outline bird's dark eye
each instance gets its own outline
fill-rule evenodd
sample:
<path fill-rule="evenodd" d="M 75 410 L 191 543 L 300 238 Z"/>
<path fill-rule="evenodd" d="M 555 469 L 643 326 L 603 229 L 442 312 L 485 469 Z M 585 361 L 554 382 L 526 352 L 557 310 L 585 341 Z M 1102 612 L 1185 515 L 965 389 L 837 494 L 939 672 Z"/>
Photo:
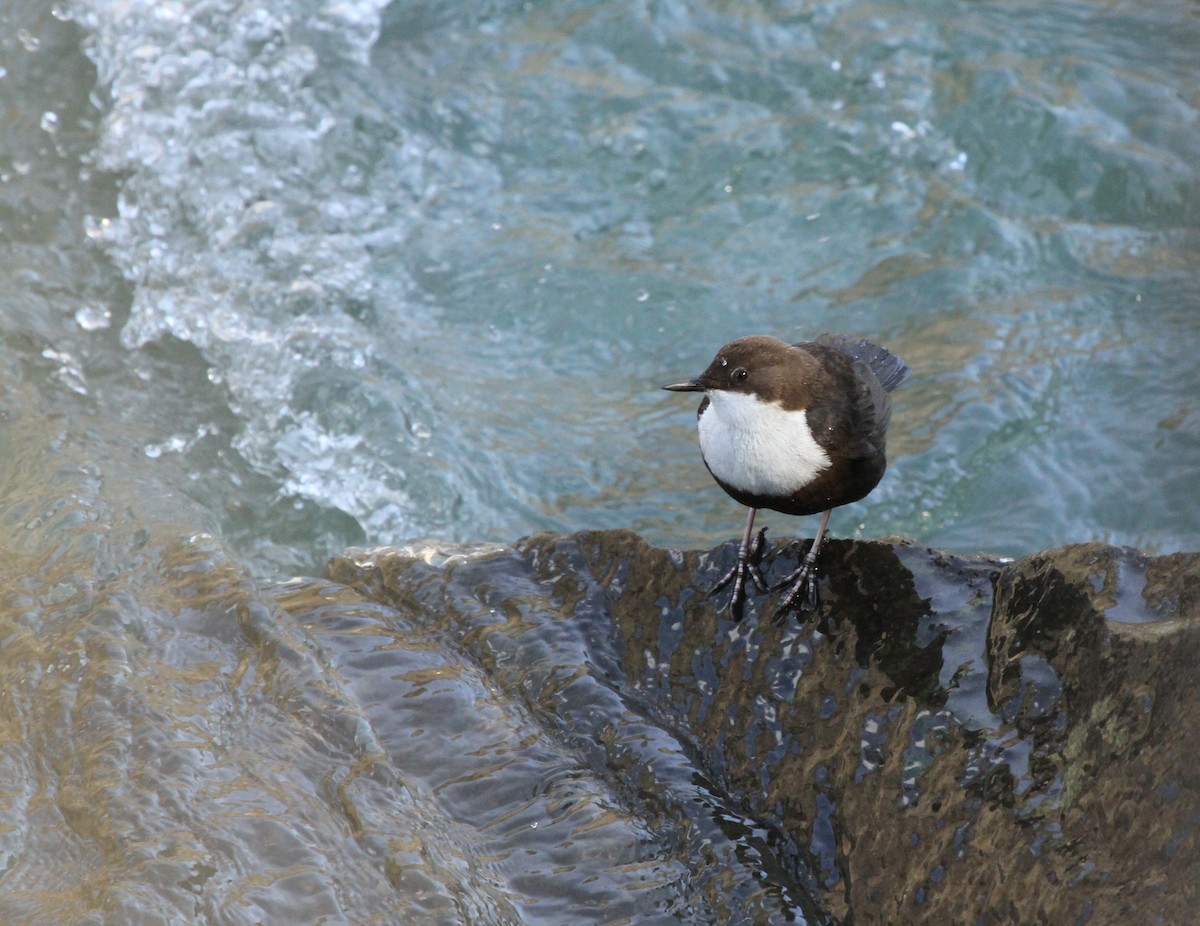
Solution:
<path fill-rule="evenodd" d="M 732 372 L 731 377 L 734 382 L 742 382 L 747 378 L 748 372 L 746 368 L 737 368 Z"/>

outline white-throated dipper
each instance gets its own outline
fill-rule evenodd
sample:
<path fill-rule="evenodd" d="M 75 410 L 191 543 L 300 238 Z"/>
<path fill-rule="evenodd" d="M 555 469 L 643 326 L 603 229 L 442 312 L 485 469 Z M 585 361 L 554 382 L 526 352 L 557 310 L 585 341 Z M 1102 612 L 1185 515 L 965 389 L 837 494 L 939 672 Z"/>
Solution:
<path fill-rule="evenodd" d="M 886 469 L 885 440 L 891 412 L 889 393 L 910 375 L 905 363 L 882 347 L 851 336 L 823 334 L 814 341 L 792 344 L 770 336 L 746 336 L 724 345 L 704 372 L 690 381 L 663 386 L 666 390 L 705 393 L 698 410 L 699 441 L 704 462 L 715 480 L 734 500 L 750 508 L 735 565 L 713 588 L 713 594 L 732 582 L 731 613 L 740 620 L 747 576 L 762 592 L 768 590 L 756 565 L 764 540 L 765 527 L 752 541 L 755 515 L 761 507 L 792 515 L 823 514 L 812 545 L 796 570 L 775 587 L 791 586 L 776 607 L 779 616 L 795 605 L 813 611 L 818 604 L 815 562 L 832 509 L 861 499 L 877 486 Z"/>

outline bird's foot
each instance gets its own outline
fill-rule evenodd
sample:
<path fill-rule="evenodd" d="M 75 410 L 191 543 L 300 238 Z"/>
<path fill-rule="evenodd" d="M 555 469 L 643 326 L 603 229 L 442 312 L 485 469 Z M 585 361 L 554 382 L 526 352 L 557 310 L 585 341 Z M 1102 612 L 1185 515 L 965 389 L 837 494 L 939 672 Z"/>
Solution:
<path fill-rule="evenodd" d="M 815 557 L 806 556 L 798 568 L 773 587 L 773 591 L 787 587 L 787 590 L 777 604 L 775 612 L 775 623 L 781 622 L 786 612 L 794 608 L 802 612 L 813 612 L 819 607 L 819 598 Z"/>
<path fill-rule="evenodd" d="M 732 585 L 729 607 L 730 613 L 735 621 L 741 621 L 743 614 L 747 577 L 761 594 L 769 590 L 757 563 L 765 545 L 765 535 L 767 528 L 763 527 L 757 534 L 747 549 L 740 549 L 737 560 L 733 567 L 717 581 L 709 592 L 710 596 L 714 596 L 728 585 Z"/>

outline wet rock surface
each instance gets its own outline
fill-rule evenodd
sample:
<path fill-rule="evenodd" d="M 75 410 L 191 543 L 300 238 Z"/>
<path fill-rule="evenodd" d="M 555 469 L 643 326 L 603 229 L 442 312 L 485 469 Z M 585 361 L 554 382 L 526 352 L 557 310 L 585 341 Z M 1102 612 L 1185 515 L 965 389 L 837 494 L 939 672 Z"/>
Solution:
<path fill-rule="evenodd" d="M 356 551 L 330 562 L 330 579 L 448 633 L 499 688 L 528 707 L 543 729 L 590 765 L 682 857 L 696 860 L 696 899 L 710 911 L 736 910 L 731 921 L 877 923 L 1183 923 L 1194 915 L 1200 857 L 1200 701 L 1193 681 L 1200 661 L 1200 554 L 1153 557 L 1101 545 L 1071 546 L 1012 561 L 960 557 L 902 543 L 830 541 L 821 553 L 822 602 L 817 614 L 775 619 L 772 595 L 754 597 L 741 624 L 730 621 L 706 591 L 736 556 L 732 542 L 705 553 L 655 549 L 627 531 L 534 536 L 511 547 Z M 769 582 L 788 574 L 805 546 L 796 542 L 772 544 L 761 564 Z"/>

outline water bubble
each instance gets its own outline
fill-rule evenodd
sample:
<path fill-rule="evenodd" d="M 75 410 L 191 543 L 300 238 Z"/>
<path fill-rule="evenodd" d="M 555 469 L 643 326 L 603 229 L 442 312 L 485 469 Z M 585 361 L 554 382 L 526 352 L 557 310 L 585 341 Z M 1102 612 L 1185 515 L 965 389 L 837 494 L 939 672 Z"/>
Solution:
<path fill-rule="evenodd" d="M 40 46 L 40 39 L 25 29 L 20 29 L 17 34 L 18 40 L 25 49 L 30 52 L 36 52 Z"/>
<path fill-rule="evenodd" d="M 102 241 L 112 232 L 112 221 L 108 218 L 99 218 L 90 215 L 85 217 L 84 222 L 84 230 L 87 237 L 94 241 Z"/>
<path fill-rule="evenodd" d="M 73 14 L 68 3 L 64 2 L 58 2 L 54 3 L 51 9 L 52 15 L 61 22 L 69 22 L 73 20 Z"/>
<path fill-rule="evenodd" d="M 109 327 L 111 323 L 111 312 L 107 307 L 83 306 L 75 314 L 75 319 L 80 328 L 89 331 L 103 330 Z"/>
<path fill-rule="evenodd" d="M 143 449 L 144 454 L 151 459 L 158 459 L 166 453 L 180 453 L 188 449 L 190 443 L 186 437 L 179 435 L 173 435 L 165 441 L 158 443 L 147 444 Z"/>
<path fill-rule="evenodd" d="M 40 122 L 40 126 L 42 130 L 48 133 L 53 134 L 57 132 L 59 127 L 59 118 L 55 112 L 51 111 L 47 111 L 42 114 Z"/>

